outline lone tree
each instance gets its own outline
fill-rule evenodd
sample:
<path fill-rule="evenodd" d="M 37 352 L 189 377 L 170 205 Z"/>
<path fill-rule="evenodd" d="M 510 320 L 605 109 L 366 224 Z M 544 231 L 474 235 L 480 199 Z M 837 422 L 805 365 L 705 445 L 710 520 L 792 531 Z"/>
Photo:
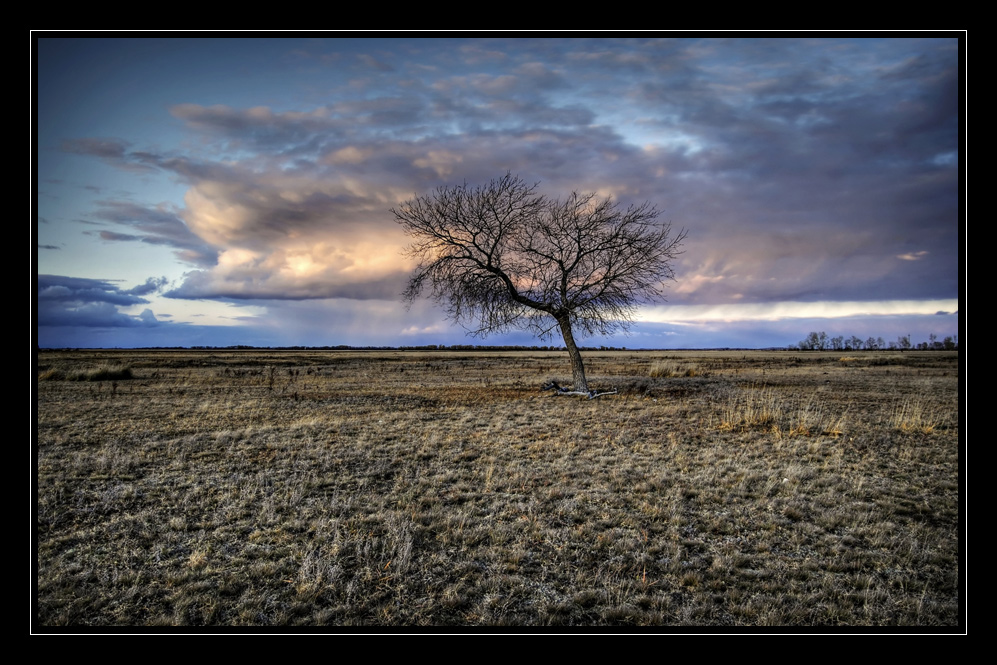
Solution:
<path fill-rule="evenodd" d="M 428 286 L 433 299 L 447 308 L 448 316 L 476 337 L 517 328 L 533 331 L 540 339 L 548 339 L 559 330 L 570 357 L 575 391 L 589 393 L 582 358 L 575 340 L 575 332 L 606 335 L 629 328 L 638 303 L 663 299 L 664 280 L 674 280 L 673 263 L 687 234 L 684 230 L 673 234 L 670 223 L 658 223 L 659 211 L 648 202 L 623 209 L 610 199 L 600 199 L 594 194 L 573 193 L 564 200 L 545 197 L 517 176 L 507 175 L 484 186 L 439 187 L 433 194 L 410 199 L 391 211 L 413 241 L 407 251 L 418 263 L 403 296 L 410 305 Z"/>

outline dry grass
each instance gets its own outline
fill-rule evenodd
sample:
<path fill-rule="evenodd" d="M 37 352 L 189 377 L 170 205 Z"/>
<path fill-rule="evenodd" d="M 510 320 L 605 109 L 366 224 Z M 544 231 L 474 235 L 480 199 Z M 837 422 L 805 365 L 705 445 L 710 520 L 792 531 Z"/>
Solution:
<path fill-rule="evenodd" d="M 773 387 L 761 385 L 748 385 L 741 388 L 729 387 L 721 393 L 720 404 L 715 414 L 715 427 L 722 431 L 736 431 L 743 432 L 756 429 L 770 432 L 778 437 L 787 436 L 809 437 L 822 435 L 835 437 L 844 434 L 848 404 L 831 405 L 818 392 L 802 395 L 794 391 L 785 395 Z"/>
<path fill-rule="evenodd" d="M 569 383 L 567 359 L 558 353 L 92 351 L 40 353 L 38 361 L 36 620 L 40 626 L 858 626 L 920 626 L 943 631 L 959 625 L 958 367 L 955 353 L 907 353 L 883 363 L 874 352 L 843 364 L 833 354 L 780 352 L 589 352 L 590 383 L 621 392 L 595 401 L 551 396 L 537 389 L 551 377 Z M 131 368 L 132 380 L 72 381 L 72 373 L 103 366 Z M 680 374 L 654 374 L 667 363 Z"/>
<path fill-rule="evenodd" d="M 921 395 L 907 395 L 896 399 L 890 421 L 891 425 L 900 432 L 907 433 L 918 433 L 931 434 L 944 423 L 945 411 L 944 407 Z"/>
<path fill-rule="evenodd" d="M 661 360 L 653 363 L 649 371 L 648 375 L 653 378 L 695 377 L 703 374 L 702 370 L 695 364 L 689 365 L 683 365 L 665 360 Z"/>
<path fill-rule="evenodd" d="M 124 365 L 111 365 L 107 363 L 94 367 L 67 369 L 47 368 L 38 372 L 38 381 L 58 381 L 62 380 L 75 381 L 107 381 L 128 380 L 133 378 L 131 367 Z"/>

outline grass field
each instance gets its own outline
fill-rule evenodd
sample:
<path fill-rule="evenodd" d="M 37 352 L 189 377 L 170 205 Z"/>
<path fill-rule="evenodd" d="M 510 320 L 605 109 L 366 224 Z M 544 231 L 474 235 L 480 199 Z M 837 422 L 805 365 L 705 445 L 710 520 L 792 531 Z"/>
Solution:
<path fill-rule="evenodd" d="M 959 368 L 955 352 L 586 352 L 590 385 L 620 393 L 591 400 L 539 392 L 549 378 L 571 384 L 567 354 L 552 352 L 156 351 L 39 352 L 37 363 L 36 622 L 38 626 L 915 626 L 951 629 L 960 625 Z"/>

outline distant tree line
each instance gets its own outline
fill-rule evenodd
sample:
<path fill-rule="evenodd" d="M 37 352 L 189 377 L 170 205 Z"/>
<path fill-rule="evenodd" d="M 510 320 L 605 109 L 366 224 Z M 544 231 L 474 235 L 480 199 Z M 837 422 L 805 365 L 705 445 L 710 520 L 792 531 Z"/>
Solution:
<path fill-rule="evenodd" d="M 263 346 L 241 345 L 217 346 L 202 345 L 167 347 L 136 347 L 136 350 L 201 350 L 230 351 L 234 350 L 301 351 L 345 350 L 356 351 L 565 351 L 565 346 L 549 345 L 481 345 L 459 344 L 450 345 L 438 344 L 411 346 L 357 346 L 347 345 L 305 346 Z M 591 347 L 577 347 L 583 351 L 627 351 L 627 347 L 620 347 L 602 345 Z M 68 348 L 46 348 L 38 347 L 39 352 L 64 351 L 76 351 L 82 349 Z"/>
<path fill-rule="evenodd" d="M 789 350 L 815 350 L 848 351 L 871 350 L 955 350 L 959 349 L 957 336 L 948 336 L 939 342 L 937 335 L 929 334 L 929 341 L 912 344 L 911 335 L 901 336 L 894 341 L 887 342 L 881 337 L 868 337 L 865 341 L 856 336 L 847 337 L 841 336 L 829 337 L 824 331 L 811 333 L 797 344 L 789 346 Z"/>

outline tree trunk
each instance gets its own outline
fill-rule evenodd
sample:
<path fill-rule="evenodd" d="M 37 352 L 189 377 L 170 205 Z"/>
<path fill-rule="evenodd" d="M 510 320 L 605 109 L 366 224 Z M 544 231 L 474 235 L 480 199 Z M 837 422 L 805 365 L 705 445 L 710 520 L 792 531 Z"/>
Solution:
<path fill-rule="evenodd" d="M 582 358 L 573 336 L 569 314 L 556 317 L 571 361 L 574 390 L 587 392 L 589 390 L 584 370 Z"/>

